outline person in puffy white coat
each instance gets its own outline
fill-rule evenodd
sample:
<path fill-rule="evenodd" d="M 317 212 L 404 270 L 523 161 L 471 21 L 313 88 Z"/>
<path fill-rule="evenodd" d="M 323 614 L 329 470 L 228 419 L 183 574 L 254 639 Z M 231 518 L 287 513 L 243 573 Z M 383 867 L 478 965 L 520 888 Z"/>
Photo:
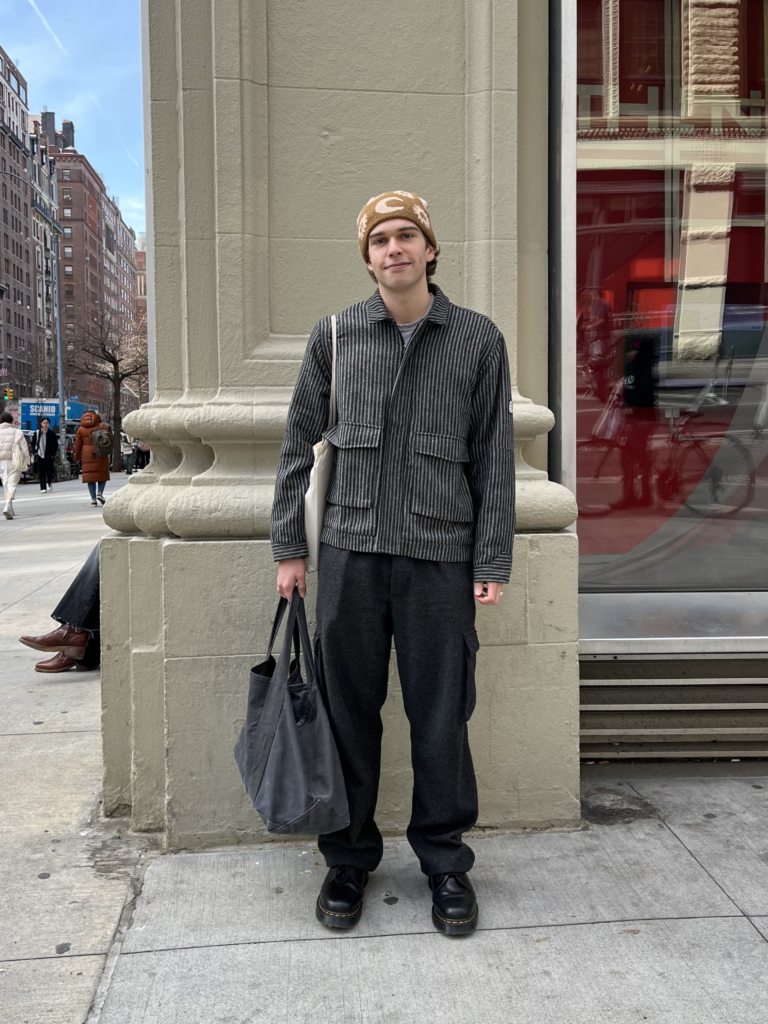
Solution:
<path fill-rule="evenodd" d="M 21 430 L 14 426 L 11 414 L 6 411 L 0 414 L 0 475 L 4 491 L 5 503 L 3 514 L 6 519 L 12 519 L 14 515 L 13 508 L 13 500 L 22 471 L 29 466 L 30 456 L 27 442 Z"/>

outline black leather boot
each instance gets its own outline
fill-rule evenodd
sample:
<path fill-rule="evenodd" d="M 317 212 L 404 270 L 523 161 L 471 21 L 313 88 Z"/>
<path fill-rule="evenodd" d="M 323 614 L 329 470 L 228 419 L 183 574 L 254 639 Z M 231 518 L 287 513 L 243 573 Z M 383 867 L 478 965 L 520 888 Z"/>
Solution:
<path fill-rule="evenodd" d="M 429 876 L 429 886 L 433 894 L 432 920 L 435 927 L 447 934 L 452 935 L 466 934 L 474 931 L 478 921 L 478 907 L 475 893 L 467 872 L 458 874 L 439 874 Z"/>
<path fill-rule="evenodd" d="M 362 915 L 364 890 L 369 878 L 369 873 L 353 867 L 342 866 L 330 869 L 325 879 L 316 904 L 316 917 L 325 926 L 333 928 L 350 928 L 356 924 Z"/>

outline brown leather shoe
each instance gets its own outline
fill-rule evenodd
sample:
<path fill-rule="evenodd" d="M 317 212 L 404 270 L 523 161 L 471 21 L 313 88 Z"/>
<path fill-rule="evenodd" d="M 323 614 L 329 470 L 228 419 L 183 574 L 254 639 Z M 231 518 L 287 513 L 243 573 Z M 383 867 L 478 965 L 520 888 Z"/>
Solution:
<path fill-rule="evenodd" d="M 63 625 L 50 633 L 39 636 L 20 636 L 20 642 L 32 649 L 46 653 L 62 652 L 69 658 L 76 660 L 82 660 L 89 637 L 89 633 L 68 625 Z"/>
<path fill-rule="evenodd" d="M 62 652 L 58 652 L 53 658 L 40 662 L 35 665 L 35 670 L 44 673 L 58 673 L 67 671 L 74 667 L 79 671 L 86 671 L 86 669 L 75 660 L 68 657 Z"/>

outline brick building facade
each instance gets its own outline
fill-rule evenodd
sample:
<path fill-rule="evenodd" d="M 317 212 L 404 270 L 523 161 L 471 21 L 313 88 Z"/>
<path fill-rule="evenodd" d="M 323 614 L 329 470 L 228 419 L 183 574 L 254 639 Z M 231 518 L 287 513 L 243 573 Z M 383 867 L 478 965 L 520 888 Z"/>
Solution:
<path fill-rule="evenodd" d="M 3 335 L 0 350 L 0 388 L 11 387 L 16 398 L 23 393 L 33 394 L 34 374 L 36 363 L 37 330 L 33 323 L 35 286 L 34 275 L 34 243 L 32 209 L 32 190 L 30 186 L 30 154 L 28 133 L 27 82 L 0 47 L 0 207 L 2 218 L 0 225 L 0 329 Z"/>
<path fill-rule="evenodd" d="M 77 337 L 92 323 L 101 316 L 104 290 L 103 253 L 103 202 L 106 192 L 103 182 L 86 157 L 74 149 L 74 131 L 71 140 L 58 137 L 57 142 L 71 142 L 70 146 L 54 148 L 59 195 L 59 216 L 62 227 L 60 276 L 62 309 L 62 331 L 65 372 L 65 388 L 69 397 L 77 396 L 80 401 L 104 408 L 105 396 L 105 382 L 94 376 L 80 373 L 72 361 L 75 357 Z"/>
<path fill-rule="evenodd" d="M 36 337 L 34 356 L 36 387 L 44 397 L 56 395 L 58 387 L 57 376 L 56 335 L 58 312 L 56 304 L 56 263 L 55 240 L 62 230 L 58 222 L 58 197 L 54 158 L 50 157 L 51 146 L 55 145 L 55 129 L 48 113 L 29 117 L 30 181 L 32 200 L 32 222 L 34 278 L 33 302 Z"/>

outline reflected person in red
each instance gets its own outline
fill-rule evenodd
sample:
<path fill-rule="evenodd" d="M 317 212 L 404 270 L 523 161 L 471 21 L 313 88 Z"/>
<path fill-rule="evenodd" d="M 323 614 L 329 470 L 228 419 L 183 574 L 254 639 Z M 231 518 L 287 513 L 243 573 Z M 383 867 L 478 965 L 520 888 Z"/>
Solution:
<path fill-rule="evenodd" d="M 585 374 L 595 395 L 603 402 L 607 400 L 611 386 L 613 355 L 613 347 L 611 341 L 611 325 L 612 309 L 600 287 L 592 287 L 586 290 L 584 310 L 584 340 L 586 351 Z"/>
<path fill-rule="evenodd" d="M 650 441 L 655 429 L 657 419 L 655 369 L 657 360 L 656 353 L 657 336 L 652 333 L 633 333 L 626 336 L 624 395 L 625 416 L 621 452 L 622 480 L 622 498 L 612 506 L 618 509 L 645 507 L 653 505 L 653 460 Z"/>

